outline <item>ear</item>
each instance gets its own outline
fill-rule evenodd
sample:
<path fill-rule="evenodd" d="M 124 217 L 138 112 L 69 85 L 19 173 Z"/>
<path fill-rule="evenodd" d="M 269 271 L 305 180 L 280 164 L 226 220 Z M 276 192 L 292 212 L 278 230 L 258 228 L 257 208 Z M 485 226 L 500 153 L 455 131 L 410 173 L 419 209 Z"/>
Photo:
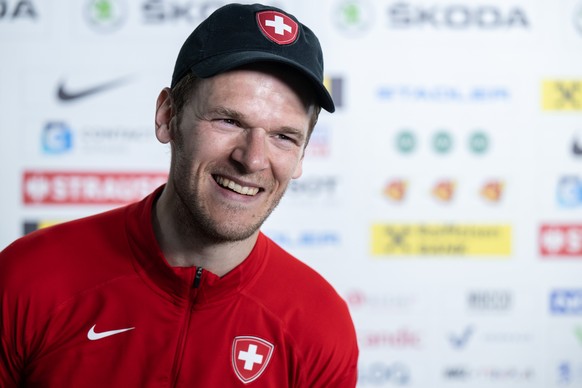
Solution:
<path fill-rule="evenodd" d="M 304 155 L 303 153 L 296 167 L 292 176 L 292 179 L 296 179 L 300 177 L 302 174 L 302 164 L 304 159 Z"/>
<path fill-rule="evenodd" d="M 172 138 L 170 130 L 171 129 L 170 124 L 173 116 L 171 95 L 170 94 L 170 89 L 167 87 L 160 92 L 156 102 L 155 123 L 155 129 L 157 140 L 164 144 L 168 143 Z"/>

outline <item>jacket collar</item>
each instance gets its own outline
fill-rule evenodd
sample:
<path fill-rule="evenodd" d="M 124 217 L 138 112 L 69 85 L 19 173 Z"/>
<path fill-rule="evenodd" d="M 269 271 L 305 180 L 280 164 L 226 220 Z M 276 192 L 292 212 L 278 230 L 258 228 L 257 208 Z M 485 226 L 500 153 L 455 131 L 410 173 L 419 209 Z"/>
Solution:
<path fill-rule="evenodd" d="M 171 267 L 164 256 L 155 236 L 152 223 L 152 211 L 155 201 L 162 191 L 163 185 L 141 201 L 128 206 L 125 211 L 126 227 L 128 241 L 134 256 L 134 268 L 144 282 L 164 298 L 182 302 L 191 298 L 196 298 L 196 306 L 201 306 L 221 301 L 232 296 L 236 296 L 262 272 L 265 267 L 268 247 L 268 238 L 260 233 L 254 247 L 247 258 L 240 264 L 224 276 L 220 277 L 204 269 L 198 287 L 194 287 L 195 279 L 197 271 L 197 267 Z"/>

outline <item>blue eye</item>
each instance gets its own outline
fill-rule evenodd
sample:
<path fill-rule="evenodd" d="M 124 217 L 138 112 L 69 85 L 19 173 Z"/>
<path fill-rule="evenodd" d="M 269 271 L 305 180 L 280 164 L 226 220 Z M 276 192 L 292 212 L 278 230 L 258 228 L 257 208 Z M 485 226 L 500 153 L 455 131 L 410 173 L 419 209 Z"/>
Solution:
<path fill-rule="evenodd" d="M 238 122 L 236 120 L 230 119 L 223 119 L 223 122 L 229 125 L 233 125 L 238 126 Z"/>

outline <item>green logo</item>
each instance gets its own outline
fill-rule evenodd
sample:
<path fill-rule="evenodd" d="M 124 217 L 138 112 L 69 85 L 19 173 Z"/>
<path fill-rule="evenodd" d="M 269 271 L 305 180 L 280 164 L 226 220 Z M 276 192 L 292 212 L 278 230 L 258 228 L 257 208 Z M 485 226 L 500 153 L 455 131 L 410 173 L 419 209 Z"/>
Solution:
<path fill-rule="evenodd" d="M 469 146 L 472 151 L 477 154 L 483 154 L 488 150 L 489 146 L 489 142 L 488 138 L 486 134 L 482 132 L 476 132 L 470 136 L 469 141 Z"/>
<path fill-rule="evenodd" d="M 342 1 L 335 8 L 334 18 L 336 26 L 341 30 L 349 34 L 355 34 L 360 33 L 368 29 L 372 22 L 373 11 L 367 1 L 357 0 L 348 0 Z"/>
<path fill-rule="evenodd" d="M 415 150 L 416 145 L 416 141 L 415 137 L 413 133 L 409 131 L 403 131 L 398 134 L 396 138 L 396 146 L 399 151 L 403 153 L 410 153 Z"/>
<path fill-rule="evenodd" d="M 89 0 L 87 4 L 85 13 L 88 21 L 91 26 L 100 31 L 107 32 L 112 31 L 120 27 L 125 20 L 127 12 L 127 8 L 124 0 Z"/>
<path fill-rule="evenodd" d="M 433 144 L 434 148 L 437 153 L 443 154 L 447 153 L 451 151 L 453 145 L 453 141 L 451 137 L 447 132 L 442 131 L 437 133 L 436 133 L 433 139 Z"/>

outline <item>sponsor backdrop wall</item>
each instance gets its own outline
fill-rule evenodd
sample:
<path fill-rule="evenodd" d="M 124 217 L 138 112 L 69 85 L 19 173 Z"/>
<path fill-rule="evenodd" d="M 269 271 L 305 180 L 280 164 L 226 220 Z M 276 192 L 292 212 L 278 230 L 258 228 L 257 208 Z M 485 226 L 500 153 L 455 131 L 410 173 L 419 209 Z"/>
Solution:
<path fill-rule="evenodd" d="M 308 1 L 286 0 L 273 2 L 295 14 L 320 36 L 326 55 L 326 81 L 339 109 L 333 115 L 323 112 L 306 154 L 304 176 L 291 185 L 283 203 L 263 228 L 268 235 L 327 277 L 348 302 L 356 325 L 361 351 L 359 387 L 582 387 L 582 0 L 384 1 Z M 156 141 L 152 124 L 158 90 L 169 84 L 174 61 L 183 40 L 200 21 L 223 2 L 184 0 L 0 0 L 0 145 L 1 199 L 0 248 L 32 230 L 139 200 L 166 179 L 170 150 Z"/>

